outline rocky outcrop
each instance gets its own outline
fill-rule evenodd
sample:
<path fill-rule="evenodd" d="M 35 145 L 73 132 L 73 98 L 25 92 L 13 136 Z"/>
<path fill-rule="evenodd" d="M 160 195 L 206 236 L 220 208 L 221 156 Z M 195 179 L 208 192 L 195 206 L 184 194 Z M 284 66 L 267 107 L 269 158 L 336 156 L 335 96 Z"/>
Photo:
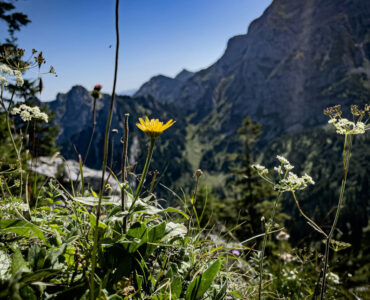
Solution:
<path fill-rule="evenodd" d="M 219 133 L 234 133 L 244 116 L 248 115 L 265 126 L 263 139 L 268 140 L 285 132 L 294 131 L 316 126 L 327 121 L 321 112 L 327 106 L 339 103 L 347 107 L 351 104 L 364 104 L 370 97 L 370 1 L 356 0 L 310 0 L 304 1 L 274 0 L 261 17 L 252 22 L 246 34 L 231 38 L 223 55 L 217 62 L 208 68 L 200 71 L 191 76 L 171 100 L 173 93 L 168 93 L 165 100 L 196 112 L 192 121 L 207 127 L 218 126 L 214 122 L 222 123 Z M 157 97 L 156 92 L 146 91 Z M 149 82 L 142 87 L 150 88 Z M 223 110 L 221 118 L 217 115 Z M 163 91 L 167 88 L 161 85 Z M 175 87 L 172 82 L 168 84 Z"/>
<path fill-rule="evenodd" d="M 149 81 L 142 85 L 139 90 L 135 94 L 135 96 L 145 96 L 150 95 L 160 102 L 165 103 L 176 103 L 179 92 L 186 83 L 193 75 L 194 73 L 188 71 L 184 69 L 178 74 L 177 74 L 175 78 L 171 78 L 166 76 L 160 75 L 152 77 Z"/>
<path fill-rule="evenodd" d="M 55 157 L 40 157 L 35 161 L 29 163 L 29 168 L 34 172 L 38 174 L 43 175 L 50 178 L 56 178 L 68 188 L 68 187 L 72 180 L 75 187 L 81 184 L 81 177 L 79 165 L 77 161 L 71 160 L 63 160 L 62 158 L 53 156 Z M 102 172 L 98 170 L 91 169 L 84 166 L 83 171 L 84 184 L 85 188 L 92 188 L 95 192 L 100 190 Z M 108 184 L 110 185 L 112 194 L 120 194 L 120 189 L 118 184 L 116 180 L 111 176 L 108 180 Z"/>

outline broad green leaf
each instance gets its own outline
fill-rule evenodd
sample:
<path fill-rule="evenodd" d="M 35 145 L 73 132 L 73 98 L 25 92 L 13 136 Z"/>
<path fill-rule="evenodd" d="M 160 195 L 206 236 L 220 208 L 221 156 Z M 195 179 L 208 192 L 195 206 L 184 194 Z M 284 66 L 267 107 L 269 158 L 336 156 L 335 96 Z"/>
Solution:
<path fill-rule="evenodd" d="M 89 196 L 91 197 L 73 197 L 73 200 L 77 202 L 81 203 L 85 205 L 93 206 L 97 206 L 99 201 L 99 198 L 97 197 L 93 197 Z M 102 197 L 101 205 L 111 205 L 118 204 L 113 202 L 111 197 L 104 197 L 103 199 Z"/>
<path fill-rule="evenodd" d="M 165 232 L 166 226 L 166 222 L 163 222 L 155 226 L 149 230 L 148 235 L 147 242 L 152 243 L 159 242 L 163 237 Z M 146 249 L 145 256 L 147 257 L 155 250 L 157 246 L 155 245 L 148 244 Z"/>
<path fill-rule="evenodd" d="M 167 222 L 165 236 L 164 238 L 167 240 L 174 238 L 172 237 L 177 237 L 179 236 L 184 237 L 187 233 L 187 227 L 182 224 L 170 222 L 168 224 Z"/>
<path fill-rule="evenodd" d="M 17 273 L 24 272 L 28 272 L 30 271 L 28 267 L 26 262 L 23 257 L 22 254 L 19 249 L 16 249 L 12 257 L 11 268 L 11 273 L 14 277 Z"/>
<path fill-rule="evenodd" d="M 51 277 L 61 272 L 60 270 L 42 269 L 29 273 L 28 273 L 23 276 L 22 277 L 21 282 L 26 283 L 30 283 L 42 281 L 43 279 Z"/>
<path fill-rule="evenodd" d="M 40 228 L 33 224 L 27 221 L 23 220 L 7 219 L 5 219 L 0 221 L 0 232 L 4 232 L 13 233 L 29 238 L 34 237 L 36 237 L 40 239 L 45 242 L 45 237 L 43 233 Z"/>
<path fill-rule="evenodd" d="M 185 299 L 188 300 L 196 300 L 201 299 L 204 293 L 208 290 L 220 269 L 221 265 L 221 260 L 217 259 L 206 271 L 199 275 L 195 278 L 193 280 L 189 285 L 186 292 Z"/>
<path fill-rule="evenodd" d="M 176 213 L 180 214 L 186 218 L 188 221 L 189 217 L 186 213 L 185 213 L 175 208 L 169 207 L 165 209 L 161 209 L 154 206 L 148 205 L 147 205 L 144 203 L 140 203 L 136 208 L 134 211 L 138 213 L 143 213 L 151 215 L 154 215 L 162 213 Z"/>
<path fill-rule="evenodd" d="M 181 295 L 182 287 L 182 281 L 180 277 L 179 276 L 175 276 L 172 280 L 171 285 L 171 289 L 172 299 L 179 299 L 180 295 Z"/>
<path fill-rule="evenodd" d="M 127 233 L 127 237 L 135 239 L 129 244 L 125 244 L 126 249 L 131 253 L 133 253 L 142 245 L 147 242 L 148 230 L 145 224 L 137 222 L 131 226 Z"/>
<path fill-rule="evenodd" d="M 37 298 L 33 290 L 30 286 L 25 286 L 20 289 L 19 293 L 22 299 L 31 300 L 37 300 Z"/>
<path fill-rule="evenodd" d="M 93 230 L 95 230 L 96 222 L 97 218 L 96 220 L 96 216 L 91 213 L 90 212 L 89 217 L 91 226 Z M 104 229 L 108 226 L 107 225 L 99 221 L 99 223 L 98 227 Z"/>

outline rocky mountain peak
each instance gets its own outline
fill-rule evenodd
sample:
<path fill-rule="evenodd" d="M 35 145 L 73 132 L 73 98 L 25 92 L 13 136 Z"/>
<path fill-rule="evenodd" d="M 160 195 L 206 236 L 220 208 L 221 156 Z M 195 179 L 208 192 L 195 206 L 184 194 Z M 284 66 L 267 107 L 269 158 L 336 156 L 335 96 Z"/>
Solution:
<path fill-rule="evenodd" d="M 175 77 L 175 79 L 180 81 L 185 82 L 192 76 L 194 75 L 194 73 L 189 71 L 185 69 L 184 69 L 178 73 Z"/>

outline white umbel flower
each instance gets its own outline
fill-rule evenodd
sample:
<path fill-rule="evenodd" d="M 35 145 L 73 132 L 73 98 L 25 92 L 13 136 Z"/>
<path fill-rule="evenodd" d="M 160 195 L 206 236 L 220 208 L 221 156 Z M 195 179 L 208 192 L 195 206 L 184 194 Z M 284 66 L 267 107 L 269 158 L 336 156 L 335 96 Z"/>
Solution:
<path fill-rule="evenodd" d="M 18 108 L 16 107 L 12 109 L 11 114 L 14 115 L 20 115 L 20 116 L 24 122 L 27 122 L 32 120 L 33 119 L 39 120 L 43 121 L 47 123 L 48 121 L 48 115 L 45 113 L 41 112 L 39 107 L 35 106 L 36 107 L 31 107 L 24 104 L 21 104 Z"/>

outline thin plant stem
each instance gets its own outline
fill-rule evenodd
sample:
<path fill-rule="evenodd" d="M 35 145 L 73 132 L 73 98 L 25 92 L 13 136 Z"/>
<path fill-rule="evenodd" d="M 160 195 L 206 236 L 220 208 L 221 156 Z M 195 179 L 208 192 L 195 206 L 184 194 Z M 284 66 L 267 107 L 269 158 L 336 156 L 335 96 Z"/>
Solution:
<path fill-rule="evenodd" d="M 270 227 L 272 227 L 273 226 L 276 212 L 277 205 L 281 198 L 282 194 L 280 191 L 278 195 L 276 198 L 274 205 L 273 211 L 270 219 L 268 223 L 270 222 L 271 223 L 266 225 L 265 232 L 261 252 L 261 256 L 259 262 L 259 276 L 260 276 L 259 280 L 259 284 L 258 299 L 261 300 L 262 287 L 263 277 L 263 269 L 264 255 L 267 242 L 267 238 L 269 234 Z"/>
<path fill-rule="evenodd" d="M 197 212 L 195 206 L 196 197 L 198 188 L 199 181 L 199 177 L 201 176 L 196 176 L 196 181 L 194 191 L 192 197 L 190 201 L 192 208 L 192 210 L 195 216 L 196 217 L 198 230 L 200 230 L 200 223 Z M 192 215 L 189 220 L 188 229 L 189 233 L 191 228 L 191 223 Z"/>
<path fill-rule="evenodd" d="M 154 148 L 155 140 L 154 138 L 151 138 L 145 165 L 137 188 L 135 193 L 134 200 L 131 206 L 130 210 L 133 208 L 134 204 L 138 198 L 140 194 L 144 182 L 147 174 Z"/>
<path fill-rule="evenodd" d="M 116 0 L 115 11 L 115 22 L 116 40 L 115 63 L 114 75 L 113 84 L 112 94 L 109 113 L 106 125 L 104 145 L 104 153 L 102 167 L 102 175 L 100 187 L 99 198 L 96 213 L 96 223 L 94 233 L 93 245 L 91 261 L 90 287 L 90 299 L 94 300 L 95 280 L 96 257 L 97 253 L 98 243 L 99 223 L 101 211 L 101 205 L 103 193 L 104 185 L 105 170 L 107 166 L 108 151 L 109 139 L 109 134 L 112 118 L 115 99 L 115 94 L 117 78 L 118 69 L 119 47 L 119 0 Z"/>
<path fill-rule="evenodd" d="M 153 189 L 156 181 L 157 175 L 160 173 L 157 171 L 155 171 L 154 170 L 152 179 L 149 190 L 149 194 L 152 194 Z"/>
<path fill-rule="evenodd" d="M 327 272 L 331 240 L 335 230 L 337 224 L 341 209 L 344 203 L 344 194 L 347 178 L 350 160 L 352 145 L 353 139 L 353 135 L 350 135 L 349 142 L 347 134 L 345 136 L 343 155 L 343 173 L 339 200 L 334 220 L 329 233 L 326 240 L 324 260 L 324 264 L 321 291 L 320 295 L 320 299 L 323 300 L 325 292 L 326 284 L 326 276 Z"/>
<path fill-rule="evenodd" d="M 21 159 L 20 150 L 16 145 L 13 135 L 11 131 L 9 116 L 9 109 L 12 102 L 13 104 L 13 99 L 15 94 L 15 90 L 12 91 L 12 93 L 9 104 L 8 109 L 6 107 L 3 101 L 3 89 L 1 89 L 1 99 L 0 104 L 4 110 L 6 118 L 7 129 L 12 142 L 13 147 L 15 151 L 17 157 L 17 161 L 20 174 L 20 191 L 19 195 L 20 199 L 22 197 L 23 189 L 23 176 L 22 163 Z"/>
<path fill-rule="evenodd" d="M 121 208 L 123 213 L 125 211 L 126 193 L 125 189 L 126 183 L 126 175 L 127 177 L 126 167 L 128 142 L 129 128 L 128 124 L 129 114 L 127 113 L 125 114 L 124 131 L 123 144 L 122 161 L 121 182 L 122 180 L 121 191 Z M 127 225 L 127 219 L 125 216 L 123 219 L 123 232 L 126 233 Z"/>
<path fill-rule="evenodd" d="M 92 142 L 95 130 L 96 124 L 96 103 L 97 97 L 95 96 L 93 96 L 94 100 L 93 104 L 92 117 L 93 122 L 92 125 L 92 130 L 90 138 L 87 149 L 85 154 L 85 158 L 84 159 L 83 164 L 85 164 L 87 159 Z"/>
<path fill-rule="evenodd" d="M 81 155 L 78 155 L 79 166 L 81 179 L 81 189 L 80 191 L 82 196 L 84 196 L 84 181 L 83 168 Z"/>
<path fill-rule="evenodd" d="M 302 216 L 308 221 L 309 225 L 311 225 L 314 229 L 322 234 L 327 238 L 328 237 L 326 233 L 312 220 L 303 212 L 301 208 L 297 198 L 295 194 L 294 190 L 291 191 L 296 204 L 299 211 Z"/>

